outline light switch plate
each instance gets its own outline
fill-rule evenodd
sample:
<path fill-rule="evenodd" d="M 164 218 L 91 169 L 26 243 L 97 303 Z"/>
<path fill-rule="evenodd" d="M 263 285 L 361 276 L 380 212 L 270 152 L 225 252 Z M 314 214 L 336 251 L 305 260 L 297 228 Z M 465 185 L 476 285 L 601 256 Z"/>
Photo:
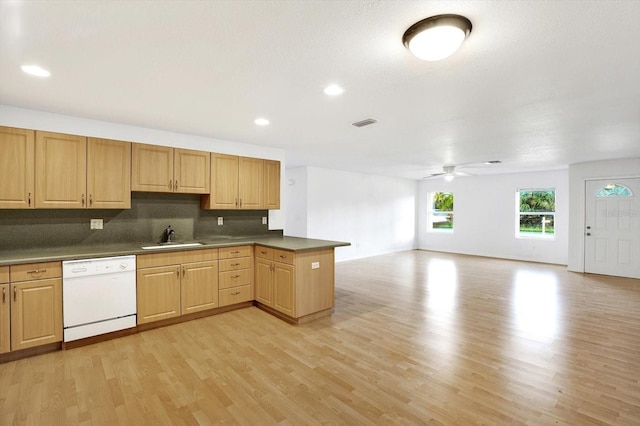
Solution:
<path fill-rule="evenodd" d="M 319 269 L 320 265 L 320 263 L 318 262 L 312 262 L 311 266 L 313 270 L 314 269 Z"/>
<path fill-rule="evenodd" d="M 103 229 L 103 219 L 91 219 L 90 222 L 90 229 Z"/>
<path fill-rule="evenodd" d="M 218 217 L 218 225 L 223 225 L 224 221 L 223 222 L 223 217 Z"/>

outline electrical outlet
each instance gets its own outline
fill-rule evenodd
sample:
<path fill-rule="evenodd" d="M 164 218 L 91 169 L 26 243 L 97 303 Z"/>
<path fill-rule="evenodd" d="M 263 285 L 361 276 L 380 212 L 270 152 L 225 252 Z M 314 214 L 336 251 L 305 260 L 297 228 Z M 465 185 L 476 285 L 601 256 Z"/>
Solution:
<path fill-rule="evenodd" d="M 217 224 L 219 225 L 223 225 L 224 223 L 223 217 L 218 217 L 218 221 Z"/>
<path fill-rule="evenodd" d="M 91 219 L 90 222 L 90 229 L 103 229 L 103 219 Z"/>
<path fill-rule="evenodd" d="M 314 269 L 319 269 L 320 265 L 320 263 L 318 262 L 312 262 L 311 266 L 313 270 Z"/>
<path fill-rule="evenodd" d="M 267 217 L 262 217 L 262 224 L 265 225 L 269 222 L 267 222 Z"/>

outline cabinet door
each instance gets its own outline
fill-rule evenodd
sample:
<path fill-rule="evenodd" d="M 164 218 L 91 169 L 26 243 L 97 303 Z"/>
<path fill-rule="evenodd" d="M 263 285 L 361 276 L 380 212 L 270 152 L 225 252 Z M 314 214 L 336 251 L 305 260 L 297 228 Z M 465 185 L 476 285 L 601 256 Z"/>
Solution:
<path fill-rule="evenodd" d="M 5 353 L 10 351 L 11 344 L 10 339 L 10 297 L 9 284 L 0 284 L 0 354 Z"/>
<path fill-rule="evenodd" d="M 207 194 L 210 192 L 210 153 L 206 152 L 182 149 L 175 148 L 174 151 L 174 188 L 175 192 L 184 193 Z"/>
<path fill-rule="evenodd" d="M 264 160 L 264 201 L 266 209 L 280 209 L 280 161 Z"/>
<path fill-rule="evenodd" d="M 181 284 L 182 306 L 182 315 L 186 314 L 214 308 L 218 306 L 218 261 L 208 261 L 181 265 L 181 271 L 182 277 Z"/>
<path fill-rule="evenodd" d="M 126 209 L 131 208 L 131 191 L 130 187 L 131 165 L 131 143 L 95 138 L 88 138 L 87 147 L 87 180 L 88 208 L 103 208 Z"/>
<path fill-rule="evenodd" d="M 180 315 L 180 268 L 178 265 L 141 269 L 137 269 L 137 323 L 142 324 L 178 316 Z"/>
<path fill-rule="evenodd" d="M 173 148 L 160 146 L 134 143 L 132 146 L 132 167 L 131 190 L 136 191 L 159 192 L 173 192 L 174 188 L 174 182 L 173 178 L 174 174 L 173 165 L 174 165 Z"/>
<path fill-rule="evenodd" d="M 202 207 L 208 209 L 236 209 L 238 204 L 238 157 L 234 156 L 219 154 L 211 154 L 211 176 L 210 195 L 203 197 Z"/>
<path fill-rule="evenodd" d="M 35 188 L 34 175 L 35 132 L 31 130 L 20 129 L 5 127 L 0 127 L 0 208 L 33 208 Z"/>
<path fill-rule="evenodd" d="M 273 286 L 274 290 L 273 307 L 277 310 L 292 317 L 295 317 L 295 309 L 294 266 L 277 262 L 274 262 L 274 282 Z"/>
<path fill-rule="evenodd" d="M 11 284 L 11 347 L 12 351 L 62 341 L 63 332 L 62 321 L 62 278 L 57 278 L 48 279 Z"/>
<path fill-rule="evenodd" d="M 36 193 L 35 202 L 36 208 L 85 208 L 86 204 L 86 138 L 80 136 L 36 131 L 35 160 L 35 183 Z"/>
<path fill-rule="evenodd" d="M 258 302 L 268 306 L 273 307 L 273 275 L 272 268 L 273 262 L 262 259 L 256 259 L 255 264 L 256 265 L 255 272 L 255 297 Z"/>
<path fill-rule="evenodd" d="M 264 164 L 264 160 L 260 159 L 244 157 L 239 157 L 238 164 L 238 187 L 239 209 L 264 209 L 263 192 Z"/>

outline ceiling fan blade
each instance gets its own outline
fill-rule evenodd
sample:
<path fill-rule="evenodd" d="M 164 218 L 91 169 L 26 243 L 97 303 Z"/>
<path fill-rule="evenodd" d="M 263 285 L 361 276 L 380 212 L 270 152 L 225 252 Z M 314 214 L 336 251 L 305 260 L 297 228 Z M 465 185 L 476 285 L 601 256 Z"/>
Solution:
<path fill-rule="evenodd" d="M 445 175 L 447 173 L 436 173 L 432 174 L 428 175 L 430 176 L 423 177 L 423 179 L 429 179 Z"/>

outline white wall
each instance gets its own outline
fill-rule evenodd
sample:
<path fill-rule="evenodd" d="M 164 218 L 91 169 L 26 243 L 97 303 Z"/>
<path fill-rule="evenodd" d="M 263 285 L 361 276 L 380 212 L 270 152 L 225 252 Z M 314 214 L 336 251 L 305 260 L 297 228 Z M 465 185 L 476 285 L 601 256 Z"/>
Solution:
<path fill-rule="evenodd" d="M 282 150 L 259 146 L 198 136 L 107 122 L 26 109 L 0 105 L 0 125 L 21 128 L 65 133 L 143 143 L 207 151 L 228 154 L 261 158 L 281 161 L 281 169 L 285 170 L 285 152 Z M 280 210 L 269 210 L 269 229 L 283 229 L 285 225 L 284 208 Z M 281 208 L 286 201 L 285 184 L 282 178 L 281 183 Z"/>
<path fill-rule="evenodd" d="M 572 214 L 571 218 L 569 240 L 568 267 L 569 271 L 584 272 L 584 263 L 585 203 L 585 188 L 586 180 L 601 178 L 613 178 L 640 177 L 640 158 L 625 159 L 591 162 L 575 164 L 569 167 L 569 181 L 570 195 L 569 206 Z"/>
<path fill-rule="evenodd" d="M 418 230 L 420 249 L 540 262 L 563 264 L 567 264 L 567 252 L 569 227 L 569 203 L 568 170 L 557 170 L 544 172 L 507 174 L 486 176 L 458 177 L 448 183 L 442 179 L 422 180 L 419 185 Z M 556 188 L 555 240 L 551 240 L 515 238 L 516 221 L 515 202 L 515 194 L 517 190 L 528 188 Z M 439 191 L 454 192 L 454 231 L 450 233 L 427 232 L 427 221 L 428 193 Z"/>
<path fill-rule="evenodd" d="M 417 182 L 412 180 L 332 170 L 313 167 L 306 167 L 287 170 L 287 179 L 295 179 L 296 189 L 289 189 L 289 196 L 305 193 L 306 205 L 288 201 L 285 206 L 286 216 L 292 218 L 292 227 L 285 227 L 285 235 L 350 242 L 351 246 L 336 249 L 336 261 L 341 261 L 372 256 L 415 248 L 415 223 Z M 305 227 L 295 223 L 295 217 L 305 218 L 304 209 L 306 209 L 306 233 L 303 232 Z M 305 182 L 300 177 L 306 175 L 306 190 L 300 188 Z"/>
<path fill-rule="evenodd" d="M 286 212 L 285 229 L 286 234 L 292 236 L 307 236 L 307 216 L 308 212 L 307 199 L 307 167 L 299 167 L 297 168 L 287 169 L 283 174 L 285 183 L 287 204 L 285 207 Z"/>

